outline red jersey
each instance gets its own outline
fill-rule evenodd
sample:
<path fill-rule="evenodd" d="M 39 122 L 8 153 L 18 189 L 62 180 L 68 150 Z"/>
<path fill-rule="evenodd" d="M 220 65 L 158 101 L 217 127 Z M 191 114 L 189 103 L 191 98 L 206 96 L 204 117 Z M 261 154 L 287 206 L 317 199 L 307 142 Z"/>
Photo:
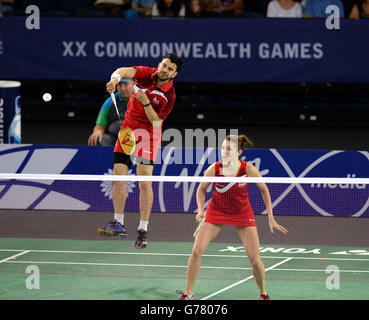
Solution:
<path fill-rule="evenodd" d="M 248 183 L 244 182 L 245 183 L 213 183 L 212 197 L 207 206 L 206 213 L 205 222 L 216 224 L 220 224 L 244 226 L 256 226 L 256 222 L 254 217 L 254 213 L 249 200 L 248 189 Z M 247 162 L 242 160 L 237 177 L 247 177 Z M 221 162 L 215 162 L 215 176 L 219 176 L 224 177 L 221 172 Z"/>
<path fill-rule="evenodd" d="M 135 82 L 134 85 L 134 90 L 142 89 L 146 94 L 154 110 L 162 120 L 165 120 L 173 108 L 176 98 L 176 96 L 172 80 L 160 87 L 157 87 L 156 82 L 157 68 L 154 68 L 139 66 L 134 67 L 137 71 L 134 77 Z M 141 129 L 145 129 L 149 132 L 153 133 L 153 127 L 146 114 L 142 103 L 132 96 L 131 97 L 128 103 L 123 126 L 129 127 L 133 130 L 140 128 Z"/>
<path fill-rule="evenodd" d="M 136 138 L 136 148 L 132 156 L 140 157 L 154 161 L 155 161 L 161 141 L 162 129 L 161 127 L 154 128 L 146 114 L 142 103 L 132 96 L 131 96 L 128 103 L 122 127 L 128 127 L 132 129 Z M 173 79 L 160 87 L 156 85 L 157 68 L 153 68 L 141 66 L 136 66 L 134 67 L 137 71 L 133 78 L 134 78 L 134 89 L 136 92 L 139 88 L 145 92 L 154 110 L 162 120 L 165 120 L 173 108 L 176 98 L 175 91 L 173 85 Z M 114 151 L 115 152 L 123 152 L 117 140 Z"/>

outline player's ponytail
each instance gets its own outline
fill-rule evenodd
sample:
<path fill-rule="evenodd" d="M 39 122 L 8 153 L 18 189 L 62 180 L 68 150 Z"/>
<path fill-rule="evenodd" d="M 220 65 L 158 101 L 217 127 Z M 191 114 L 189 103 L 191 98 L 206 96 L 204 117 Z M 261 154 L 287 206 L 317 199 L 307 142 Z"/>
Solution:
<path fill-rule="evenodd" d="M 253 142 L 245 135 L 239 135 L 238 138 L 238 149 L 240 150 L 244 150 L 251 146 L 253 146 Z"/>
<path fill-rule="evenodd" d="M 238 135 L 240 136 L 234 135 L 228 135 L 226 138 L 226 140 L 238 145 L 238 150 L 244 150 L 251 146 L 253 146 L 253 142 L 245 135 Z"/>

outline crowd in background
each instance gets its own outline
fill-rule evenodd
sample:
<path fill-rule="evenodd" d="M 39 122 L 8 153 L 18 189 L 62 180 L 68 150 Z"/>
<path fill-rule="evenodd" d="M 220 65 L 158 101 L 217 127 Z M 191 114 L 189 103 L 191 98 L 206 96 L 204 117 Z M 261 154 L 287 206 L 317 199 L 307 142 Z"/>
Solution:
<path fill-rule="evenodd" d="M 49 16 L 105 16 L 131 18 L 148 17 L 190 17 L 188 18 L 228 17 L 263 18 L 261 17 L 276 18 L 323 18 L 332 13 L 325 12 L 328 5 L 336 5 L 340 10 L 340 16 L 343 18 L 351 18 L 356 19 L 369 18 L 369 0 L 0 0 L 0 16 L 7 15 L 20 15 L 24 14 L 24 9 L 29 5 L 33 4 L 39 6 L 42 15 Z"/>

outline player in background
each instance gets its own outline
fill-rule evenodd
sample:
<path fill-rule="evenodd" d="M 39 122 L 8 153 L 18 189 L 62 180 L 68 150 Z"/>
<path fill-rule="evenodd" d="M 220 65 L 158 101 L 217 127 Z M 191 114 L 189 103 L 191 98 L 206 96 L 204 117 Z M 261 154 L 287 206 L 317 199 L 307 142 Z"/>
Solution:
<path fill-rule="evenodd" d="M 102 146 L 115 146 L 120 128 L 121 124 L 111 97 L 108 97 L 105 101 L 101 107 L 97 118 L 95 128 L 94 126 L 93 131 L 88 140 L 88 145 L 91 146 L 101 145 Z M 117 87 L 117 92 L 115 92 L 115 97 L 117 102 L 117 106 L 121 119 L 124 119 L 127 106 L 131 93 L 133 89 L 133 79 L 121 79 Z"/>

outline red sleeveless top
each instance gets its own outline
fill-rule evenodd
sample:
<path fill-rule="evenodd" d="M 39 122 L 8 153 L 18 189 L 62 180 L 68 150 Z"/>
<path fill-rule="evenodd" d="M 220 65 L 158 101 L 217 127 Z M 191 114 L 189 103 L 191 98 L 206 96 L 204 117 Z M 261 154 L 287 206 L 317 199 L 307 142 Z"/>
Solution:
<path fill-rule="evenodd" d="M 256 222 L 254 217 L 254 213 L 249 200 L 248 189 L 248 183 L 213 183 L 212 197 L 207 206 L 205 222 L 216 224 L 220 224 L 244 226 L 256 226 Z M 241 161 L 241 163 L 237 177 L 247 177 L 247 173 L 246 169 L 247 165 L 247 161 Z M 224 177 L 221 172 L 221 162 L 215 162 L 215 176 L 219 176 Z"/>

